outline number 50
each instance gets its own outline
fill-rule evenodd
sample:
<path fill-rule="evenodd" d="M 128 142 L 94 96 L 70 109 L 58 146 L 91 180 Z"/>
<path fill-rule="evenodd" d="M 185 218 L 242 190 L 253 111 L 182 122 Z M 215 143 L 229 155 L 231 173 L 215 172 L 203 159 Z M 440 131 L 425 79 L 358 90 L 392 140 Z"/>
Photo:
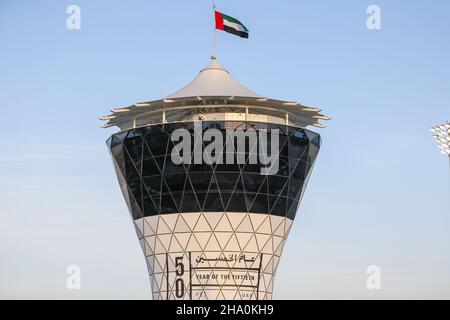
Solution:
<path fill-rule="evenodd" d="M 184 274 L 184 270 L 183 257 L 176 257 L 175 259 L 176 275 L 177 277 L 175 283 L 175 293 L 177 298 L 182 298 L 184 295 L 185 288 L 184 284 L 184 280 L 181 278 Z"/>

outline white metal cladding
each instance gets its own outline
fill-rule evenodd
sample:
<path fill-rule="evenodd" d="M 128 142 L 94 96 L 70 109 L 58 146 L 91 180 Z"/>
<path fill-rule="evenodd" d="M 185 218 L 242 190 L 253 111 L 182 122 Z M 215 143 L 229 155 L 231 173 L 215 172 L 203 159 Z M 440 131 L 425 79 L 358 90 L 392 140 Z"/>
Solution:
<path fill-rule="evenodd" d="M 171 299 L 188 300 L 214 299 L 241 300 L 271 299 L 275 274 L 284 245 L 293 221 L 288 218 L 265 214 L 225 212 L 212 212 L 208 213 L 183 213 L 154 216 L 137 219 L 134 224 L 146 259 L 152 286 L 153 298 L 159 300 Z"/>

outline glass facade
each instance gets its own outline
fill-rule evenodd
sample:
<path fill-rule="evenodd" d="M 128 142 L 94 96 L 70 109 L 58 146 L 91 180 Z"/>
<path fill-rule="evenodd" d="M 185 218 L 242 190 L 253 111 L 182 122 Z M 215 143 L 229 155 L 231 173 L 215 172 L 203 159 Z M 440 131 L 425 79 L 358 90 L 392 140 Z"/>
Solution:
<path fill-rule="evenodd" d="M 203 212 L 236 212 L 269 214 L 294 219 L 300 201 L 310 172 L 319 150 L 321 140 L 318 134 L 305 129 L 282 125 L 255 122 L 203 121 L 202 126 L 203 131 L 211 128 L 218 129 L 224 133 L 228 129 L 267 129 L 269 137 L 268 141 L 270 146 L 270 130 L 279 129 L 279 171 L 274 175 L 260 175 L 261 164 L 251 164 L 247 161 L 243 164 L 212 164 L 185 164 L 175 165 L 170 156 L 175 143 L 171 141 L 171 135 L 174 130 L 181 128 L 188 129 L 194 139 L 194 122 L 184 122 L 154 125 L 132 129 L 115 134 L 107 141 L 119 178 L 123 192 L 135 220 L 151 216 L 178 213 Z M 248 160 L 248 139 L 244 158 Z"/>

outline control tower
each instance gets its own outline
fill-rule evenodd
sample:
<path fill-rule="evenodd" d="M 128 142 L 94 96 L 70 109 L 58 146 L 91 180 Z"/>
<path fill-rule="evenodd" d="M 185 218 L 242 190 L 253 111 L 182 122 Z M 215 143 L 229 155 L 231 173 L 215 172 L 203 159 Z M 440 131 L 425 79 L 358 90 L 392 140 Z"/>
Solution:
<path fill-rule="evenodd" d="M 137 103 L 125 108 L 115 109 L 110 115 L 100 118 L 108 122 L 103 127 L 117 127 L 120 131 L 112 135 L 107 141 L 122 192 L 129 209 L 147 264 L 154 299 L 200 300 L 204 299 L 255 300 L 272 299 L 275 274 L 284 246 L 304 193 L 321 144 L 321 136 L 306 127 L 324 128 L 318 121 L 330 119 L 320 113 L 320 109 L 306 106 L 296 102 L 271 99 L 248 89 L 235 80 L 216 58 L 212 58 L 208 65 L 202 69 L 195 79 L 182 89 L 159 100 Z"/>

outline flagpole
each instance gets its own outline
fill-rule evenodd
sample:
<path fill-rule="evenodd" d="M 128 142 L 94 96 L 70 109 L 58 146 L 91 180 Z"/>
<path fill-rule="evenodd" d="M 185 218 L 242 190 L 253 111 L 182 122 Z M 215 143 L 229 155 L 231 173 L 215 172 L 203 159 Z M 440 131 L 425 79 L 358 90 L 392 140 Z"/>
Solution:
<path fill-rule="evenodd" d="M 214 16 L 213 25 L 213 41 L 212 50 L 212 54 L 211 58 L 214 59 L 216 58 L 216 33 L 215 16 L 215 8 L 216 10 L 215 0 L 212 0 L 213 10 L 213 18 Z"/>

